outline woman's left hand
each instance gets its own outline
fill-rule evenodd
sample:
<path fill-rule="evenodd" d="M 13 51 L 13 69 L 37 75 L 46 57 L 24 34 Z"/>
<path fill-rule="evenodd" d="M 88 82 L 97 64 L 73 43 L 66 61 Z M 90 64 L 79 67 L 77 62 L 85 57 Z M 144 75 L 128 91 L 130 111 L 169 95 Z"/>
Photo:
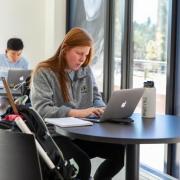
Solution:
<path fill-rule="evenodd" d="M 95 116 L 100 117 L 104 112 L 104 108 L 102 108 L 94 107 L 92 111 L 94 115 L 97 115 Z"/>
<path fill-rule="evenodd" d="M 104 112 L 104 108 L 102 107 L 89 107 L 91 108 L 83 109 L 72 109 L 68 112 L 68 116 L 83 118 L 86 117 L 93 115 L 98 116 L 96 117 L 100 117 Z"/>

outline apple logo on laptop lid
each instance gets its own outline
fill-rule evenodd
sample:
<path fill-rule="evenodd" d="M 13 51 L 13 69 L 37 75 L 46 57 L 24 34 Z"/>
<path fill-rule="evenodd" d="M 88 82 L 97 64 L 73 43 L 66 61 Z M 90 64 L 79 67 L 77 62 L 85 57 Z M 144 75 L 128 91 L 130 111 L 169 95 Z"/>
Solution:
<path fill-rule="evenodd" d="M 24 76 L 22 76 L 20 77 L 19 78 L 20 81 L 24 81 Z"/>
<path fill-rule="evenodd" d="M 121 108 L 125 108 L 125 107 L 127 103 L 126 99 L 123 103 L 122 101 Z"/>

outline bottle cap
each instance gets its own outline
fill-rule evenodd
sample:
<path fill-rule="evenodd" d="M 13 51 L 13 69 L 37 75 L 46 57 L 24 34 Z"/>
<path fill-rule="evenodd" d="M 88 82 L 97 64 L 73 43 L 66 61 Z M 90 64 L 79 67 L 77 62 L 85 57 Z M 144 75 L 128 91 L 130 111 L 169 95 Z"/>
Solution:
<path fill-rule="evenodd" d="M 153 88 L 154 86 L 154 81 L 147 81 L 145 82 L 144 83 L 144 87 L 146 87 Z"/>

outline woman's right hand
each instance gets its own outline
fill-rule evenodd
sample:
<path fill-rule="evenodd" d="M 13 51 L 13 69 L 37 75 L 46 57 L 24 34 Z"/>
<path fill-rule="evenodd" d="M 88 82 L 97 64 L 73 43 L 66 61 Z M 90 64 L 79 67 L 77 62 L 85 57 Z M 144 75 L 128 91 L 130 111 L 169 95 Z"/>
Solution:
<path fill-rule="evenodd" d="M 104 107 L 90 107 L 92 108 L 82 109 L 71 109 L 68 114 L 68 116 L 74 117 L 83 118 L 93 115 L 94 116 L 100 117 L 104 112 Z"/>

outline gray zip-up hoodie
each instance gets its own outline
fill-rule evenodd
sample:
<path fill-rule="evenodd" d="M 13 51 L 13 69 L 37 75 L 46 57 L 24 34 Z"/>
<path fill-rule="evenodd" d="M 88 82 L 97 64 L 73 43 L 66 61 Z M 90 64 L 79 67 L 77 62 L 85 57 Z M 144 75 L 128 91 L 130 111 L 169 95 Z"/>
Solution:
<path fill-rule="evenodd" d="M 101 107 L 105 106 L 105 105 L 99 92 L 93 75 L 91 70 L 89 66 L 84 68 L 81 68 L 77 71 L 69 73 L 69 78 L 70 82 L 69 86 L 69 92 L 71 101 L 67 103 L 64 102 L 62 95 L 60 86 L 57 78 L 54 72 L 49 69 L 42 68 L 38 70 L 38 71 L 34 76 L 32 81 L 30 97 L 33 108 L 38 111 L 40 115 L 44 118 L 49 117 L 66 117 L 69 110 L 73 108 L 74 109 L 81 109 L 88 108 L 93 106 L 97 107 Z"/>

